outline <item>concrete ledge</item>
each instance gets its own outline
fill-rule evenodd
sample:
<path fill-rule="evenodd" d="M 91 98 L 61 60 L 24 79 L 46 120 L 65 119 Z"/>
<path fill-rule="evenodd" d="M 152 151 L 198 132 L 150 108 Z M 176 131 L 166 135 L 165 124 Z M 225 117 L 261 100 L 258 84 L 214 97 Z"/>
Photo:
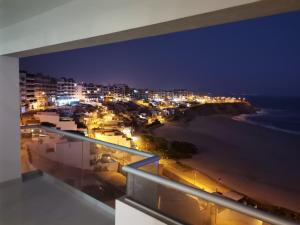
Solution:
<path fill-rule="evenodd" d="M 19 184 L 22 183 L 22 178 L 18 178 L 16 179 L 15 179 L 3 182 L 0 182 L 0 188 L 15 184 Z"/>

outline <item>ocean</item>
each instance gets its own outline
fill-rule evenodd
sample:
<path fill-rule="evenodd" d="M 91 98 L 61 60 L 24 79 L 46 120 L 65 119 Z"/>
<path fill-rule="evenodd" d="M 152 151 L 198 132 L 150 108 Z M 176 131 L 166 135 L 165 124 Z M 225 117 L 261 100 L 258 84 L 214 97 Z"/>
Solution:
<path fill-rule="evenodd" d="M 237 120 L 254 124 L 276 130 L 284 132 L 293 134 L 300 135 L 300 97 L 277 97 L 255 96 L 246 96 L 246 98 L 251 104 L 259 109 L 258 113 L 253 115 L 241 115 L 233 118 Z"/>

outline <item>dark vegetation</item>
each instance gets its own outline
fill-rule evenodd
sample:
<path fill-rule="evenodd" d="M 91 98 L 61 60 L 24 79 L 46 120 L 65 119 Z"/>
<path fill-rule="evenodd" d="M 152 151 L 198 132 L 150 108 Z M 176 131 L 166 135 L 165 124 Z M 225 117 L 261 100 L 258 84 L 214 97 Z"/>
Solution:
<path fill-rule="evenodd" d="M 52 127 L 56 127 L 56 125 L 52 123 L 48 122 L 41 122 L 40 124 L 41 126 Z"/>
<path fill-rule="evenodd" d="M 157 128 L 163 125 L 161 123 L 160 121 L 156 119 L 153 123 L 146 125 L 146 128 L 153 129 Z"/>
<path fill-rule="evenodd" d="M 131 102 L 114 102 L 112 103 L 110 102 L 103 104 L 108 107 L 109 110 L 112 110 L 117 113 L 137 112 L 140 113 L 149 113 L 149 111 L 147 107 L 138 105 L 134 102 L 130 101 Z"/>
<path fill-rule="evenodd" d="M 167 139 L 150 135 L 141 135 L 142 148 L 143 150 L 151 152 L 163 158 L 174 159 L 178 159 L 191 158 L 194 153 L 195 155 L 198 151 L 198 148 L 193 144 L 188 142 L 174 141 L 168 141 Z"/>
<path fill-rule="evenodd" d="M 243 103 L 215 103 L 199 105 L 193 106 L 185 110 L 184 112 L 175 114 L 171 119 L 171 120 L 175 121 L 179 120 L 190 121 L 194 119 L 195 117 L 200 116 L 221 115 L 228 115 L 232 116 L 242 114 L 251 114 L 256 113 L 257 109 L 250 104 L 250 103 L 245 102 Z"/>
<path fill-rule="evenodd" d="M 197 153 L 198 152 L 198 148 L 193 144 L 188 142 L 172 141 L 170 145 L 171 153 L 172 151 L 173 155 L 180 157 L 181 156 L 187 156 L 187 158 L 191 157 L 192 155 Z"/>
<path fill-rule="evenodd" d="M 234 115 L 243 114 L 248 114 L 255 113 L 256 111 L 255 107 L 248 103 L 229 103 L 215 104 L 211 103 L 213 104 L 205 104 L 192 107 L 188 110 L 185 112 L 189 115 L 190 114 L 204 115 L 204 116 L 216 114 Z"/>
<path fill-rule="evenodd" d="M 187 113 L 196 113 L 199 115 L 205 115 L 220 114 L 233 115 L 244 114 L 248 114 L 255 113 L 256 111 L 255 107 L 248 103 L 224 103 L 220 104 L 206 104 L 193 107 L 188 110 Z"/>

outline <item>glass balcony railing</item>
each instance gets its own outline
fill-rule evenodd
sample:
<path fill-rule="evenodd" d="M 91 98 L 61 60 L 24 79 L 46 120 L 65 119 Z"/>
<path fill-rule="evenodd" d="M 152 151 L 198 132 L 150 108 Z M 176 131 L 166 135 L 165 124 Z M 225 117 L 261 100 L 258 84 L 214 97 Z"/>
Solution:
<path fill-rule="evenodd" d="M 155 211 L 157 211 L 176 221 L 178 221 L 184 224 L 199 225 L 260 225 L 266 225 L 270 223 L 264 223 L 260 220 L 234 211 L 198 197 L 198 196 L 187 193 L 168 186 L 151 181 L 143 177 L 135 176 L 131 176 L 131 191 L 128 191 L 128 198 Z M 151 193 L 151 195 L 145 195 L 145 193 Z"/>
<path fill-rule="evenodd" d="M 169 218 L 173 221 L 177 221 L 183 224 L 196 225 L 283 225 L 294 225 L 299 224 L 263 211 L 243 204 L 224 197 L 217 193 L 209 193 L 202 190 L 173 181 L 161 176 L 157 171 L 149 169 L 149 165 L 138 168 L 135 168 L 129 165 L 123 168 L 128 174 L 127 197 L 130 201 L 132 201 L 144 206 Z"/>
<path fill-rule="evenodd" d="M 53 128 L 32 127 L 29 129 L 22 129 L 22 151 L 25 151 L 27 154 L 29 165 L 50 175 L 62 181 L 112 207 L 114 206 L 116 199 L 126 194 L 126 174 L 122 170 L 122 166 L 130 164 L 140 161 L 147 157 L 144 153 L 118 146 L 115 149 L 112 144 L 99 141 L 75 134 L 57 130 Z M 130 153 L 129 151 L 134 151 L 135 154 Z"/>
<path fill-rule="evenodd" d="M 115 207 L 115 200 L 125 195 L 125 199 L 136 203 L 169 219 L 184 224 L 199 225 L 296 225 L 297 223 L 257 209 L 226 198 L 216 193 L 211 193 L 168 179 L 160 174 L 158 165 L 159 157 L 145 152 L 89 138 L 80 135 L 51 128 L 38 126 L 34 127 L 22 127 L 22 151 L 26 153 L 27 161 L 36 168 L 62 181 L 112 207 Z"/>

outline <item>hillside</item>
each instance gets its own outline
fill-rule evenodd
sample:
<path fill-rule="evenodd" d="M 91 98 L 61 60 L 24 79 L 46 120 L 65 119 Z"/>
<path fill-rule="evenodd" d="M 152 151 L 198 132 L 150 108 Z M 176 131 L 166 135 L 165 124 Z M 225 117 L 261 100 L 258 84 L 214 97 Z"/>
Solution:
<path fill-rule="evenodd" d="M 207 104 L 199 105 L 189 108 L 186 110 L 181 114 L 177 114 L 173 119 L 174 120 L 181 120 L 181 119 L 189 121 L 196 117 L 196 116 L 200 116 L 221 115 L 231 115 L 233 116 L 243 114 L 251 114 L 256 113 L 257 109 L 247 102 L 242 102 L 244 103 L 227 103 Z"/>

